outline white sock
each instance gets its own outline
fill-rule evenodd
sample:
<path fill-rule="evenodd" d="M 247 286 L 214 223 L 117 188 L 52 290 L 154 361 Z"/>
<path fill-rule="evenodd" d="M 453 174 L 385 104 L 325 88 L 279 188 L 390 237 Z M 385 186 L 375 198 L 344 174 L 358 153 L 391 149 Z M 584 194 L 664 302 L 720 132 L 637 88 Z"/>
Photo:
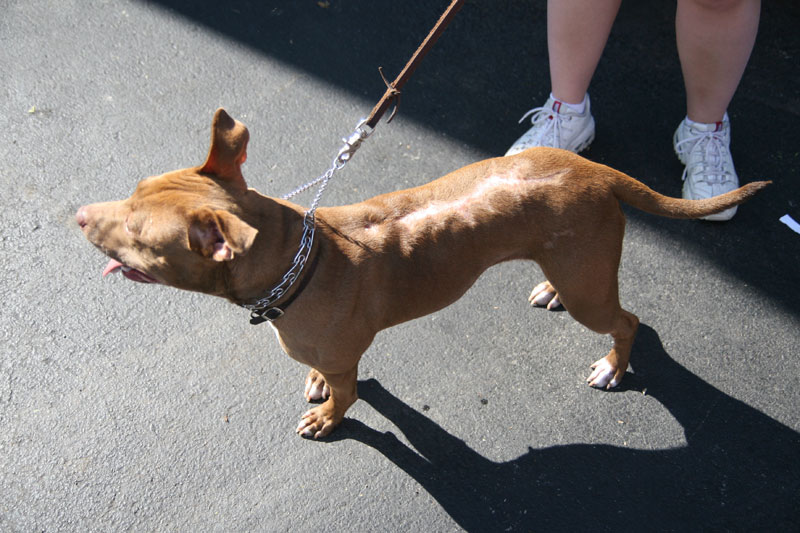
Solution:
<path fill-rule="evenodd" d="M 691 119 L 687 115 L 685 118 L 685 122 L 687 126 L 691 127 L 696 126 L 705 126 L 709 127 L 717 123 L 711 123 L 707 124 L 698 122 Z M 729 119 L 727 111 L 723 117 L 722 122 Z M 565 104 L 568 105 L 570 104 Z"/>
<path fill-rule="evenodd" d="M 584 99 L 579 103 L 570 103 L 562 101 L 558 99 L 551 93 L 550 97 L 557 101 L 561 101 L 563 105 L 565 105 L 571 109 L 575 112 L 579 114 L 585 113 L 588 94 L 584 96 Z"/>

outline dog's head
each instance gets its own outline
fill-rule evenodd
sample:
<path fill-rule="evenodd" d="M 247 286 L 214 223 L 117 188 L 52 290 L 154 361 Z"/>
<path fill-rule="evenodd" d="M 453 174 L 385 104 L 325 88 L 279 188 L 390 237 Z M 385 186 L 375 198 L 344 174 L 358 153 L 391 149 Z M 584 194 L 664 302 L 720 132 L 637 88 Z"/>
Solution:
<path fill-rule="evenodd" d="M 131 280 L 150 283 L 160 283 L 184 289 L 219 294 L 223 291 L 227 268 L 234 259 L 247 253 L 256 238 L 257 230 L 242 220 L 237 211 L 238 199 L 247 193 L 247 186 L 240 170 L 245 160 L 249 133 L 244 125 L 230 117 L 223 109 L 218 109 L 213 119 L 210 149 L 205 162 L 199 166 L 171 172 L 142 180 L 131 197 L 125 200 L 87 205 L 77 211 L 76 220 L 89 241 L 111 258 L 102 275 L 120 271 Z"/>

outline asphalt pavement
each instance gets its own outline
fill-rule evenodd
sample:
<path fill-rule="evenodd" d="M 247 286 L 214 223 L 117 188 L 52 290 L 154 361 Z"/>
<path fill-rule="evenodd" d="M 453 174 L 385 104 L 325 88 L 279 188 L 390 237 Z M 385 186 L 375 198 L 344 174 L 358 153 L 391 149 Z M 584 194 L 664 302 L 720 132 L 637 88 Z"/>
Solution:
<path fill-rule="evenodd" d="M 105 258 L 84 239 L 73 218 L 80 204 L 127 197 L 141 178 L 204 161 L 213 111 L 221 105 L 250 128 L 251 140 L 244 172 L 252 188 L 278 196 L 322 174 L 357 121 L 368 113 L 385 89 L 377 67 L 393 78 L 449 2 L 243 1 L 28 0 L 0 2 L 0 299 L 0 531 L 797 531 L 800 511 L 800 236 L 778 220 L 787 213 L 800 222 L 800 8 L 791 0 L 764 1 L 758 42 L 730 110 L 733 154 L 741 181 L 774 180 L 728 223 L 665 220 L 630 210 L 620 276 L 622 305 L 642 319 L 630 370 L 619 389 L 608 393 L 585 386 L 590 364 L 608 351 L 611 339 L 589 332 L 564 313 L 530 308 L 525 299 L 542 275 L 534 264 L 513 262 L 490 269 L 464 298 L 440 312 L 382 332 L 361 361 L 359 400 L 332 437 L 317 443 L 293 433 L 305 405 L 301 394 L 306 369 L 283 355 L 268 326 L 250 326 L 244 311 L 220 299 L 100 276 Z M 544 1 L 468 2 L 404 90 L 396 120 L 381 124 L 327 189 L 322 205 L 356 202 L 379 193 L 421 184 L 473 161 L 500 154 L 524 131 L 517 118 L 546 99 L 548 87 Z M 672 152 L 671 135 L 686 111 L 674 37 L 674 2 L 625 2 L 590 90 L 598 137 L 585 156 L 624 171 L 664 194 L 680 196 L 682 167 Z"/>

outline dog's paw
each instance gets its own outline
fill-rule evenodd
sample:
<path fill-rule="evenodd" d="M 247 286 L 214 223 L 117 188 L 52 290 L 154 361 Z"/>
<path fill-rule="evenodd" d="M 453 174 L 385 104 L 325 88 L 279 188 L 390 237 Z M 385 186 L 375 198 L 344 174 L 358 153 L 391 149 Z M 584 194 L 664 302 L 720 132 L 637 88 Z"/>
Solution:
<path fill-rule="evenodd" d="M 325 400 L 330 397 L 330 389 L 323 377 L 318 371 L 312 369 L 306 377 L 304 395 L 306 400 L 310 402 L 312 401 Z"/>
<path fill-rule="evenodd" d="M 332 400 L 329 400 L 324 403 L 308 411 L 303 415 L 300 423 L 295 431 L 303 437 L 317 439 L 324 437 L 330 434 L 341 421 L 343 416 L 336 416 Z"/>
<path fill-rule="evenodd" d="M 529 297 L 529 301 L 531 305 L 545 307 L 549 310 L 554 310 L 560 307 L 561 303 L 559 299 L 558 294 L 554 287 L 547 281 L 545 281 L 536 286 L 531 293 Z"/>
<path fill-rule="evenodd" d="M 619 385 L 621 381 L 626 369 L 619 369 L 612 365 L 605 356 L 590 366 L 593 371 L 587 379 L 588 384 L 592 387 L 611 389 Z"/>

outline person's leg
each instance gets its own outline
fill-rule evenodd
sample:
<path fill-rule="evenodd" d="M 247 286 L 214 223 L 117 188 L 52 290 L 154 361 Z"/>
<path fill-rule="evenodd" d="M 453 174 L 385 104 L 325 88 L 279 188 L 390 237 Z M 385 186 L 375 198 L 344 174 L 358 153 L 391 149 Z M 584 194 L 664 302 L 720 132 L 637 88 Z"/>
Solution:
<path fill-rule="evenodd" d="M 548 48 L 552 94 L 555 98 L 567 103 L 580 104 L 583 100 L 601 56 L 622 0 L 548 0 L 547 13 Z"/>
<path fill-rule="evenodd" d="M 551 83 L 551 94 L 544 106 L 532 109 L 523 116 L 520 123 L 530 116 L 531 126 L 507 151 L 505 155 L 513 155 L 535 146 L 548 146 L 579 152 L 587 148 L 594 139 L 595 127 L 587 94 L 588 87 L 601 56 L 620 5 L 621 0 L 548 0 L 547 16 L 548 48 Z"/>
<path fill-rule="evenodd" d="M 721 122 L 741 78 L 755 42 L 760 12 L 760 0 L 679 0 L 677 5 L 676 22 L 676 39 L 686 89 L 687 115 L 691 120 L 702 123 Z"/>
<path fill-rule="evenodd" d="M 686 91 L 687 117 L 680 124 L 673 137 L 673 143 L 679 159 L 686 165 L 683 176 L 683 197 L 690 199 L 709 198 L 735 189 L 739 184 L 730 150 L 730 124 L 726 110 L 740 81 L 755 42 L 760 12 L 760 0 L 678 0 L 676 19 L 676 37 Z M 723 221 L 730 219 L 736 212 L 736 207 L 705 218 L 709 220 Z"/>

